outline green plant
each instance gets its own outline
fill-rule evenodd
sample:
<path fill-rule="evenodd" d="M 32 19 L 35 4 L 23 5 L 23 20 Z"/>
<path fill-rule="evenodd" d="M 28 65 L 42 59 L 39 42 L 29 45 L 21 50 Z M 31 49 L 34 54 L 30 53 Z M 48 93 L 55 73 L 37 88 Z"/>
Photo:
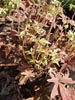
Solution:
<path fill-rule="evenodd" d="M 1 11 L 0 9 L 0 16 L 5 15 L 6 15 L 6 14 L 11 12 L 17 8 L 22 4 L 21 0 L 5 0 L 3 1 L 4 3 L 3 7 L 0 7 Z"/>

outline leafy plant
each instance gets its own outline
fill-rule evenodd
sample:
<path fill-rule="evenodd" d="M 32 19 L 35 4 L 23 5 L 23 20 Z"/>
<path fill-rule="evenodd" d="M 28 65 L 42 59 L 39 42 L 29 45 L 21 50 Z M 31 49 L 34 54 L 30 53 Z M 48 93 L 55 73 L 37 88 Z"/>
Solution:
<path fill-rule="evenodd" d="M 21 3 L 22 5 L 21 0 L 6 0 L 2 1 L 4 2 L 4 7 L 0 7 L 1 11 L 0 9 L 0 16 L 5 15 L 10 12 L 11 12 L 21 5 Z"/>
<path fill-rule="evenodd" d="M 73 4 L 74 6 L 75 4 L 74 0 L 66 0 L 68 1 L 64 0 L 63 1 L 63 7 L 68 8 Z M 60 1 L 61 1 L 62 0 L 60 0 Z"/>
<path fill-rule="evenodd" d="M 25 86 L 29 86 L 29 84 L 31 89 L 33 87 L 35 94 L 38 94 L 37 92 L 39 91 L 39 98 L 42 99 L 41 93 L 44 91 L 41 90 L 46 88 L 50 93 L 51 97 L 49 98 L 47 93 L 47 99 L 51 99 L 58 97 L 62 100 L 75 100 L 75 94 L 73 94 L 75 81 L 72 79 L 71 72 L 75 71 L 75 22 L 74 17 L 75 19 L 75 15 L 73 12 L 72 18 L 68 16 L 64 13 L 64 8 L 68 3 L 68 6 L 70 6 L 71 11 L 75 9 L 74 2 L 73 0 L 71 2 L 70 0 L 66 1 L 56 0 L 52 0 L 49 2 L 46 0 L 4 0 L 4 7 L 0 6 L 0 15 L 4 17 L 1 18 L 5 18 L 4 20 L 0 19 L 1 21 L 0 25 L 4 25 L 1 27 L 0 40 L 0 51 L 1 49 L 0 58 L 0 63 L 3 58 L 2 59 L 3 55 L 6 59 L 2 62 L 7 61 L 7 65 L 6 62 L 4 63 L 6 64 L 0 64 L 0 65 L 2 67 L 7 66 L 11 66 L 11 64 L 8 64 L 8 62 L 12 61 L 13 62 L 12 66 L 17 66 L 19 71 L 18 79 L 19 81 L 18 86 L 22 87 L 22 85 Z M 54 83 L 54 85 L 51 92 L 51 84 L 48 83 Z M 37 100 L 36 98 L 34 95 L 34 99 Z M 17 63 L 18 62 L 19 66 Z M 49 78 L 50 75 L 50 80 Z"/>

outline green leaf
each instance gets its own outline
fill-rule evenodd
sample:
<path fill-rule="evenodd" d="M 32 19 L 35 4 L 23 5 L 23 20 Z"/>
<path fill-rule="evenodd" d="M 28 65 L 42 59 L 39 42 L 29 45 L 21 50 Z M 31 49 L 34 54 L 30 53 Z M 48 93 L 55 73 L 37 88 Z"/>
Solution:
<path fill-rule="evenodd" d="M 59 63 L 60 59 L 58 55 L 58 50 L 56 49 L 52 51 L 51 49 L 50 54 L 52 63 L 56 63 L 59 67 Z"/>
<path fill-rule="evenodd" d="M 67 38 L 68 37 L 70 41 L 73 41 L 75 36 L 75 32 L 71 31 L 70 29 L 67 34 Z"/>
<path fill-rule="evenodd" d="M 25 31 L 21 31 L 23 32 L 20 32 L 19 36 L 22 38 L 24 37 L 25 33 Z"/>
<path fill-rule="evenodd" d="M 39 43 L 40 41 L 40 44 L 44 45 L 49 44 L 50 44 L 45 38 L 41 38 L 43 39 L 40 39 Z"/>
<path fill-rule="evenodd" d="M 6 8 L 0 8 L 0 15 L 5 15 L 7 13 L 8 9 Z"/>
<path fill-rule="evenodd" d="M 75 9 L 75 5 L 74 4 L 70 4 L 70 10 L 71 10 Z"/>

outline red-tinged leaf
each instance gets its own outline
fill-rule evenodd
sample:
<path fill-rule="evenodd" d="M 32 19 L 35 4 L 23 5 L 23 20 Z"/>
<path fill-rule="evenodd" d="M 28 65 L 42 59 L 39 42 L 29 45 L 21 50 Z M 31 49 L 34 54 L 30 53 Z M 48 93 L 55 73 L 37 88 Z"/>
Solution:
<path fill-rule="evenodd" d="M 73 79 L 69 77 L 69 73 L 63 75 L 65 76 L 61 78 L 61 83 L 64 83 L 65 81 L 65 84 L 74 84 L 75 82 L 75 81 L 71 80 Z"/>
<path fill-rule="evenodd" d="M 11 51 L 11 49 L 6 48 L 5 51 L 5 57 L 7 58 L 9 55 Z"/>
<path fill-rule="evenodd" d="M 69 69 L 73 71 L 75 71 L 75 65 L 68 65 Z"/>
<path fill-rule="evenodd" d="M 19 81 L 19 85 L 21 85 L 26 84 L 26 83 L 28 79 L 31 80 L 35 77 L 35 74 L 30 70 L 25 70 L 25 71 L 21 73 L 21 76 Z"/>
<path fill-rule="evenodd" d="M 70 92 L 72 100 L 75 100 L 75 89 L 73 88 L 69 88 L 68 91 Z"/>
<path fill-rule="evenodd" d="M 65 88 L 65 86 L 61 84 L 59 85 L 60 93 L 60 94 L 62 98 L 62 100 L 73 100 L 71 97 L 71 95 L 68 90 L 69 89 Z"/>
<path fill-rule="evenodd" d="M 68 64 L 69 66 L 68 67 L 73 71 L 75 71 L 75 55 L 73 56 L 69 59 Z"/>
<path fill-rule="evenodd" d="M 52 90 L 51 94 L 51 98 L 55 98 L 55 95 L 56 97 L 59 93 L 58 92 L 58 82 L 56 83 L 55 84 Z"/>
<path fill-rule="evenodd" d="M 62 99 L 63 100 L 73 100 L 71 98 L 71 94 L 68 90 L 67 87 L 66 89 L 64 85 L 70 84 L 74 84 L 75 82 L 75 81 L 72 80 L 72 78 L 69 78 L 69 72 L 68 72 L 64 74 L 60 72 L 51 71 L 53 72 L 49 72 L 51 79 L 46 80 L 49 82 L 53 82 L 54 84 L 51 94 L 51 99 L 54 98 L 59 94 L 61 95 Z M 53 74 L 53 75 L 52 76 L 52 74 Z M 60 90 L 60 91 L 59 92 L 59 90 Z"/>
<path fill-rule="evenodd" d="M 70 70 L 75 71 L 75 53 L 71 52 L 73 53 L 70 53 L 65 59 L 66 64 L 67 62 L 67 66 L 68 66 Z"/>

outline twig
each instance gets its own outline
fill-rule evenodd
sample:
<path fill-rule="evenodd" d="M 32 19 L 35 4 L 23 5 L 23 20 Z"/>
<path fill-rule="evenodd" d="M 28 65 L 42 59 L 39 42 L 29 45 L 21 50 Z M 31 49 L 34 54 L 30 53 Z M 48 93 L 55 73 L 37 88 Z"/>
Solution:
<path fill-rule="evenodd" d="M 75 10 L 74 13 L 72 17 L 72 21 L 73 20 L 75 15 Z"/>
<path fill-rule="evenodd" d="M 14 66 L 14 67 L 20 64 L 18 63 L 14 63 L 12 64 L 0 64 L 0 67 L 9 67 Z"/>

